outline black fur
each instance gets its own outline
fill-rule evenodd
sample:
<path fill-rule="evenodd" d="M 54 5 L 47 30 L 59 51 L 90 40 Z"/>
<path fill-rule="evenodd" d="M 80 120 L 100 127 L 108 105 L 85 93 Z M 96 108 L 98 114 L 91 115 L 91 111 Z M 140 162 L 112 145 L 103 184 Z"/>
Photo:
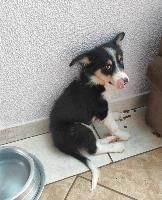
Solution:
<path fill-rule="evenodd" d="M 109 46 L 114 49 L 121 54 L 122 54 L 117 42 L 120 38 L 123 39 L 123 32 L 112 41 L 106 44 L 100 46 L 90 51 L 76 57 L 70 64 L 70 66 L 76 62 L 80 62 L 82 66 L 82 70 L 78 79 L 73 81 L 63 92 L 60 97 L 56 101 L 50 114 L 50 129 L 52 133 L 54 142 L 56 146 L 63 152 L 72 156 L 84 163 L 87 164 L 87 158 L 82 155 L 79 150 L 83 148 L 86 149 L 89 154 L 95 154 L 97 149 L 96 144 L 96 139 L 92 131 L 87 127 L 83 124 L 90 125 L 93 117 L 103 120 L 107 116 L 108 110 L 108 105 L 107 101 L 103 99 L 102 94 L 105 90 L 104 85 L 90 84 L 91 78 L 98 69 L 101 69 L 101 72 L 105 75 L 112 75 L 115 71 L 115 66 L 112 65 L 111 71 L 105 68 L 108 59 L 112 59 L 110 55 L 105 51 L 104 47 Z M 82 59 L 86 57 L 86 61 Z"/>
<path fill-rule="evenodd" d="M 97 117 L 101 120 L 105 118 L 107 114 L 108 108 L 107 102 L 101 97 L 101 93 L 105 90 L 103 86 L 89 86 L 88 81 L 83 72 L 79 80 L 74 81 L 67 87 L 59 98 L 56 102 L 52 110 L 50 117 L 50 129 L 53 134 L 54 144 L 63 152 L 69 154 L 83 162 L 86 163 L 86 158 L 79 153 L 79 149 L 83 148 L 87 149 L 88 153 L 92 154 L 96 152 L 96 140 L 91 130 L 80 123 L 90 125 L 93 117 Z"/>

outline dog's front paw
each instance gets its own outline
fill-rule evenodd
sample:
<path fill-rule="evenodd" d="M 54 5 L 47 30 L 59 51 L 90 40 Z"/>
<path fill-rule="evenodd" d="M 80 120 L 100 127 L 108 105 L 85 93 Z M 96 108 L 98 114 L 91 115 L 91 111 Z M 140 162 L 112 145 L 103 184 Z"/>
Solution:
<path fill-rule="evenodd" d="M 111 143 L 115 142 L 119 140 L 119 137 L 115 135 L 111 135 L 113 136 L 108 136 L 108 142 Z"/>
<path fill-rule="evenodd" d="M 119 130 L 113 134 L 119 138 L 119 140 L 123 141 L 127 141 L 130 137 L 130 134 L 127 132 L 120 130 Z"/>

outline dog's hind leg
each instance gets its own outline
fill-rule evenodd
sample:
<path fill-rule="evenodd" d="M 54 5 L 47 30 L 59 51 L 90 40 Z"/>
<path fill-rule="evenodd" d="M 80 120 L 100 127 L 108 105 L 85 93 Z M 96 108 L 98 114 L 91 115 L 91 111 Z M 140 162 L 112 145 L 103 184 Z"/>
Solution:
<path fill-rule="evenodd" d="M 119 142 L 111 143 L 103 143 L 103 138 L 101 142 L 101 139 L 97 140 L 96 143 L 97 149 L 96 154 L 114 153 L 120 153 L 124 151 L 124 146 L 123 144 Z M 105 139 L 107 139 L 106 137 Z"/>
<path fill-rule="evenodd" d="M 99 171 L 97 167 L 95 166 L 91 160 L 87 158 L 87 154 L 95 155 L 97 151 L 96 140 L 95 133 L 92 127 L 87 124 L 83 123 L 80 123 L 76 122 L 70 126 L 66 132 L 68 132 L 70 137 L 66 138 L 65 144 L 62 146 L 65 147 L 66 145 L 67 149 L 64 152 L 71 155 L 72 156 L 81 161 L 91 170 L 92 174 L 92 190 L 94 190 L 96 188 L 99 177 Z M 65 136 L 66 137 L 67 133 Z M 68 143 L 67 141 L 68 139 Z"/>
<path fill-rule="evenodd" d="M 88 143 L 87 148 L 89 154 L 100 154 L 116 152 L 123 152 L 124 150 L 124 145 L 118 142 L 116 142 L 115 141 L 118 139 L 118 136 L 112 135 L 114 136 L 109 136 L 105 138 L 101 139 L 98 139 L 94 141 L 94 138 L 93 140 L 91 139 L 95 137 L 91 135 L 94 135 L 94 130 L 88 125 L 82 123 L 82 125 L 89 129 L 90 132 L 91 130 L 91 134 L 87 134 L 85 140 L 85 144 Z M 94 147 L 96 147 L 96 151 L 94 153 Z M 116 143 L 110 143 L 113 142 L 114 142 Z"/>

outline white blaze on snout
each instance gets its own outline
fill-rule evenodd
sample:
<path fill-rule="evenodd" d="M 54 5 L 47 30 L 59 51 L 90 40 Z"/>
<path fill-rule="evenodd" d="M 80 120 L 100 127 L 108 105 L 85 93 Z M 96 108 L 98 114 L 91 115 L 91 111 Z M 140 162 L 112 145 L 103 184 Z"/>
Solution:
<path fill-rule="evenodd" d="M 126 73 L 121 70 L 118 63 L 116 58 L 117 56 L 116 55 L 116 51 L 114 49 L 110 48 L 105 48 L 105 49 L 109 55 L 111 55 L 112 58 L 115 64 L 115 71 L 112 77 L 113 81 L 116 82 L 121 79 L 127 78 L 129 81 L 129 79 Z"/>
<path fill-rule="evenodd" d="M 129 79 L 126 73 L 122 71 L 117 71 L 119 72 L 115 72 L 112 77 L 113 81 L 116 82 L 121 79 L 127 78 L 129 82 Z"/>
<path fill-rule="evenodd" d="M 118 71 L 120 71 L 118 63 L 116 57 L 116 51 L 114 49 L 110 48 L 105 48 L 108 54 L 111 55 L 112 58 L 115 63 L 116 69 Z"/>

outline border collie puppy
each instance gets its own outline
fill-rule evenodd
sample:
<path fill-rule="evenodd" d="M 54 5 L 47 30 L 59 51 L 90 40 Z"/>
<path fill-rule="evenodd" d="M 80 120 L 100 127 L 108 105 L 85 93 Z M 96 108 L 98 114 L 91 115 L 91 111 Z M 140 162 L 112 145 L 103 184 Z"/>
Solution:
<path fill-rule="evenodd" d="M 96 187 L 99 175 L 98 170 L 82 151 L 83 149 L 89 154 L 101 154 L 113 152 L 124 152 L 124 146 L 122 143 L 113 141 L 120 140 L 128 140 L 129 134 L 119 129 L 110 112 L 109 113 L 108 102 L 106 98 L 106 91 L 105 86 L 110 84 L 119 89 L 124 88 L 128 81 L 128 77 L 124 70 L 123 57 L 123 53 L 121 49 L 122 41 L 126 33 L 121 32 L 114 39 L 105 44 L 101 45 L 74 58 L 70 64 L 70 66 L 74 65 L 77 61 L 82 66 L 79 79 L 75 80 L 67 87 L 56 101 L 50 114 L 50 127 L 55 145 L 60 151 L 72 156 L 85 164 L 92 172 L 92 190 Z M 96 139 L 93 129 L 90 127 L 93 117 L 103 121 L 104 125 L 108 128 L 110 135 L 103 139 Z"/>

